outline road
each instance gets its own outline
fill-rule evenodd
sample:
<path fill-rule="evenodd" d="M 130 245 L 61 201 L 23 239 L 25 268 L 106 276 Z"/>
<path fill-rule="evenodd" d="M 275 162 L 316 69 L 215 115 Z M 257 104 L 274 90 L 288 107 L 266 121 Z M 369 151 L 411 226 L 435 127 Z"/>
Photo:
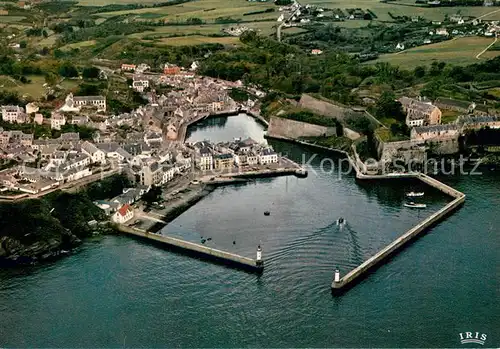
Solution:
<path fill-rule="evenodd" d="M 480 16 L 476 18 L 475 19 L 475 20 L 483 18 L 490 15 L 495 13 L 500 12 L 500 8 L 499 10 L 495 10 Z M 474 20 L 474 19 L 470 21 L 472 23 Z"/>
<path fill-rule="evenodd" d="M 483 54 L 490 48 L 495 44 L 497 43 L 498 39 L 498 37 L 495 37 L 494 41 L 489 45 L 474 58 L 479 59 L 481 58 L 479 57 Z"/>

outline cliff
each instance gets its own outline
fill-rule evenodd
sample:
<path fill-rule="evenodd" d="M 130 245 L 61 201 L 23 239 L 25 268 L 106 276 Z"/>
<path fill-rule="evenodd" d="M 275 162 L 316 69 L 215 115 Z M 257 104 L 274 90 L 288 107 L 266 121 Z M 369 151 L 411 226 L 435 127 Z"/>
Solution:
<path fill-rule="evenodd" d="M 120 176 L 114 176 L 90 185 L 82 191 L 77 193 L 55 192 L 47 195 L 42 198 L 11 203 L 0 204 L 0 262 L 0 266 L 6 266 L 30 264 L 60 256 L 80 244 L 83 239 L 92 235 L 95 231 L 102 230 L 102 227 L 88 224 L 92 221 L 106 221 L 107 218 L 103 211 L 93 204 L 93 200 L 99 199 L 104 195 L 111 197 L 120 193 L 124 186 L 129 183 Z"/>

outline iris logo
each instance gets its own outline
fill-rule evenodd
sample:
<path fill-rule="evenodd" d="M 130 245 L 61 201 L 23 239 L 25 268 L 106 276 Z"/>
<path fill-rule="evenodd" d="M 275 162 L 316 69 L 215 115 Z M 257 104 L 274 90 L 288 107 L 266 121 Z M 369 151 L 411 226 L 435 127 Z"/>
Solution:
<path fill-rule="evenodd" d="M 467 332 L 463 333 L 459 333 L 460 339 L 461 344 L 475 343 L 476 344 L 484 345 L 485 342 L 487 338 L 487 335 L 483 333 L 475 332 Z"/>

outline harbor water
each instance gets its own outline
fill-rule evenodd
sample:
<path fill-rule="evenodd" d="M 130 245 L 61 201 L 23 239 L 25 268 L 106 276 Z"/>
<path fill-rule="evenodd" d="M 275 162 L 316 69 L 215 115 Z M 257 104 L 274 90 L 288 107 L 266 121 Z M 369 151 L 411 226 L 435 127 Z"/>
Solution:
<path fill-rule="evenodd" d="M 342 296 L 332 296 L 330 287 L 335 267 L 345 274 L 419 221 L 447 203 L 449 198 L 419 183 L 405 181 L 357 182 L 352 174 L 345 174 L 345 162 L 338 166 L 341 159 L 300 146 L 269 140 L 273 148 L 300 163 L 309 161 L 307 178 L 285 177 L 259 179 L 249 183 L 218 188 L 164 228 L 162 233 L 197 242 L 209 238 L 206 245 L 254 258 L 257 245 L 262 245 L 266 268 L 261 276 L 171 252 L 156 246 L 124 236 L 107 236 L 88 241 L 72 255 L 56 262 L 35 267 L 0 271 L 0 347 L 364 347 L 460 347 L 460 332 L 487 333 L 486 347 L 498 347 L 500 316 L 499 236 L 500 172 L 487 170 L 479 176 L 447 176 L 439 179 L 468 195 L 464 207 L 396 255 Z M 251 137 L 263 143 L 264 128 L 245 114 L 233 117 L 210 119 L 188 131 L 188 141 L 202 140 L 227 141 L 235 137 Z M 404 207 L 406 191 L 426 191 L 420 202 L 428 204 L 425 209 L 417 210 Z M 336 224 L 338 217 L 344 217 L 348 223 L 342 228 Z"/>

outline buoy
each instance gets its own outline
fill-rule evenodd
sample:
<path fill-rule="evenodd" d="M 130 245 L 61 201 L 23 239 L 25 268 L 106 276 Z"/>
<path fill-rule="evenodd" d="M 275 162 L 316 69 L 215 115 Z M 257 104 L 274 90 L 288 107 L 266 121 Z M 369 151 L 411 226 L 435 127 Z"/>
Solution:
<path fill-rule="evenodd" d="M 334 282 L 338 283 L 339 281 L 340 283 L 340 272 L 338 268 L 335 271 L 334 278 Z"/>

